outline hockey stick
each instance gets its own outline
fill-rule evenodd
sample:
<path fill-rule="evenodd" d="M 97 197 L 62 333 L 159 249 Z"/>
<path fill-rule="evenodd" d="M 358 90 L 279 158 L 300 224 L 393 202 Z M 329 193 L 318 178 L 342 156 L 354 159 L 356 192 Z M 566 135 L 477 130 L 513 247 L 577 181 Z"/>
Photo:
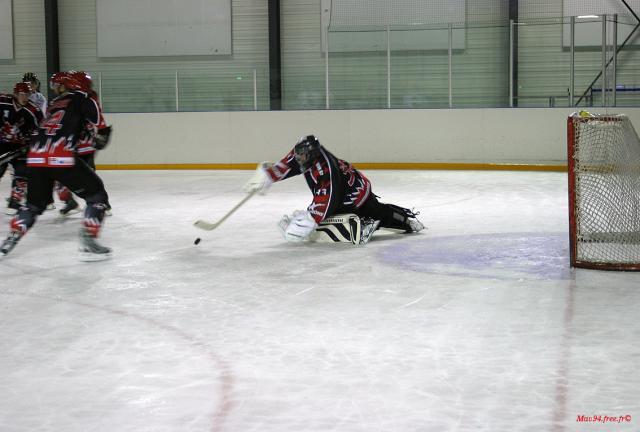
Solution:
<path fill-rule="evenodd" d="M 25 153 L 28 147 L 29 146 L 24 146 L 14 150 L 10 151 L 0 155 L 0 165 L 4 164 L 20 156 Z"/>
<path fill-rule="evenodd" d="M 203 220 L 199 220 L 194 223 L 195 226 L 201 229 L 205 230 L 210 231 L 216 228 L 221 224 L 232 214 L 239 208 L 243 205 L 253 196 L 259 191 L 255 190 L 249 193 L 237 204 L 220 219 L 215 222 L 208 222 Z"/>

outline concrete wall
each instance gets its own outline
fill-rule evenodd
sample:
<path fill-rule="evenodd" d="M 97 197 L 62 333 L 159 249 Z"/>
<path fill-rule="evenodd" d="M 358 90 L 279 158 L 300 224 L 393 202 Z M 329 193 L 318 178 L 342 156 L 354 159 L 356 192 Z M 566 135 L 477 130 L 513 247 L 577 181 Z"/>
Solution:
<path fill-rule="evenodd" d="M 422 163 L 436 162 L 481 163 L 562 164 L 566 163 L 566 116 L 572 111 L 567 108 L 543 109 L 520 109 L 401 110 L 242 112 L 109 114 L 106 120 L 114 125 L 114 136 L 111 146 L 99 154 L 98 164 L 226 164 L 253 163 L 265 160 L 274 161 L 285 155 L 295 143 L 298 137 L 310 133 L 316 134 L 324 145 L 340 157 L 353 162 Z M 635 124 L 640 124 L 640 108 L 623 110 Z"/>

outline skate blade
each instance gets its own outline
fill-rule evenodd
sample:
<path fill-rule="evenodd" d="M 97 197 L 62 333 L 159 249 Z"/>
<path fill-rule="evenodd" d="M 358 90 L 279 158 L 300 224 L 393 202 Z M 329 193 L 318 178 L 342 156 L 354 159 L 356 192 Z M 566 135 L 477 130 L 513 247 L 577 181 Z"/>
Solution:
<path fill-rule="evenodd" d="M 112 256 L 111 252 L 103 254 L 97 254 L 86 252 L 79 252 L 79 261 L 84 262 L 95 262 L 104 261 L 110 259 Z"/>

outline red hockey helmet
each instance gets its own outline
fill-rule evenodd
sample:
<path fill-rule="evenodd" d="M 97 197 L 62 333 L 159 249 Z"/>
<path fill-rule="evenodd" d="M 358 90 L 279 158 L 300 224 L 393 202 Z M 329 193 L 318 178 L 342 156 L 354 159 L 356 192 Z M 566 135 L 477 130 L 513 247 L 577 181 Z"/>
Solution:
<path fill-rule="evenodd" d="M 54 89 L 60 86 L 64 86 L 66 90 L 82 90 L 82 86 L 80 82 L 76 79 L 72 77 L 70 72 L 58 72 L 51 76 L 50 83 L 50 88 Z"/>
<path fill-rule="evenodd" d="M 83 90 L 83 86 L 82 85 L 79 81 L 72 77 L 68 75 L 64 77 L 63 77 L 61 81 L 61 84 L 68 90 Z"/>
<path fill-rule="evenodd" d="M 87 73 L 83 71 L 69 71 L 69 75 L 78 82 L 81 86 L 81 91 L 89 92 L 92 88 L 92 80 L 91 76 Z"/>
<path fill-rule="evenodd" d="M 21 93 L 27 94 L 29 95 L 33 93 L 32 85 L 28 82 L 19 82 L 15 84 L 13 91 L 15 95 L 17 95 Z"/>
<path fill-rule="evenodd" d="M 65 76 L 67 76 L 67 72 L 55 72 L 51 77 L 49 83 L 51 89 L 54 89 L 59 86 L 63 84 L 62 81 Z"/>

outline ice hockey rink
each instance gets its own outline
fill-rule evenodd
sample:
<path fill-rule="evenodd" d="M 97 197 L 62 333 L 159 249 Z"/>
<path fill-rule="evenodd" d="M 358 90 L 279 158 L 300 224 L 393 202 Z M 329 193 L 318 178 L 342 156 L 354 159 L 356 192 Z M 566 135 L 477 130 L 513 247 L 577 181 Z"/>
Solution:
<path fill-rule="evenodd" d="M 307 206 L 310 196 L 302 177 L 275 184 L 266 196 L 256 196 L 214 232 L 199 231 L 191 225 L 197 218 L 216 219 L 243 197 L 241 186 L 252 173 L 248 171 L 100 171 L 111 195 L 114 213 L 105 223 L 103 243 L 114 248 L 113 260 L 96 263 L 78 263 L 76 252 L 80 214 L 56 224 L 53 212 L 46 213 L 12 253 L 1 261 L 0 366 L 0 430 L 4 432 L 41 431 L 324 431 L 537 431 L 640 431 L 640 374 L 639 275 L 632 273 L 568 269 L 566 173 L 453 171 L 365 171 L 382 200 L 418 209 L 428 230 L 410 235 L 379 233 L 365 246 L 284 243 L 276 225 L 282 215 Z M 8 193 L 8 177 L 0 183 L 2 197 Z M 579 420 L 580 416 L 600 416 L 602 422 Z M 9 216 L 2 216 L 2 235 L 6 234 Z"/>

